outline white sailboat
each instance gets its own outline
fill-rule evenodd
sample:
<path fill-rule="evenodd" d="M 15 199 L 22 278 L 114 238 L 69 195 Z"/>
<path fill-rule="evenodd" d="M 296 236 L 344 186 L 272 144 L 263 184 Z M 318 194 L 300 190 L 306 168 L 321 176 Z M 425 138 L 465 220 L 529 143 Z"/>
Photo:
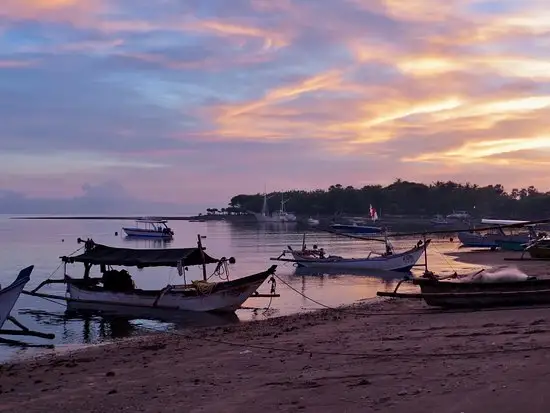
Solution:
<path fill-rule="evenodd" d="M 293 214 L 286 211 L 285 204 L 289 201 L 284 199 L 284 194 L 281 194 L 281 205 L 279 210 L 273 213 L 269 212 L 268 204 L 267 200 L 268 200 L 267 194 L 264 193 L 263 205 L 260 213 L 254 213 L 255 216 L 258 222 L 265 223 L 293 223 L 297 222 L 297 217 Z"/>

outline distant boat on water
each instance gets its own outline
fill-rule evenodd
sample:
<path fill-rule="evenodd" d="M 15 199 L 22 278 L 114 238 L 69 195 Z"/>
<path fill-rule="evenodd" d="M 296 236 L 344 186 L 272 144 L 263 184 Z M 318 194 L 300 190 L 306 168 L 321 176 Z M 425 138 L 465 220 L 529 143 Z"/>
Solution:
<path fill-rule="evenodd" d="M 280 210 L 270 214 L 267 201 L 268 199 L 267 194 L 264 193 L 263 205 L 260 213 L 253 213 L 259 223 L 293 223 L 297 222 L 297 217 L 293 214 L 286 211 L 285 204 L 289 201 L 284 199 L 284 194 L 281 194 L 281 201 Z"/>
<path fill-rule="evenodd" d="M 353 220 L 350 224 L 332 224 L 331 228 L 339 232 L 351 234 L 375 234 L 382 233 L 383 229 L 381 227 L 369 225 L 363 225 Z M 377 211 L 370 205 L 369 209 L 369 213 L 372 223 L 379 219 Z"/>
<path fill-rule="evenodd" d="M 122 228 L 128 237 L 151 238 L 172 239 L 174 235 L 174 231 L 167 226 L 167 221 L 162 219 L 150 218 L 140 218 L 135 221 L 137 226 L 133 227 L 124 227 Z"/>

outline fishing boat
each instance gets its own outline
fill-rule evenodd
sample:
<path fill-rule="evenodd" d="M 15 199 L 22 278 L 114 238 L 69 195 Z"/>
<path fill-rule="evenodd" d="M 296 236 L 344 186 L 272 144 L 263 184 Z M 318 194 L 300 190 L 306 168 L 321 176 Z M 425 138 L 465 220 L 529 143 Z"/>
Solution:
<path fill-rule="evenodd" d="M 413 284 L 418 285 L 421 290 L 423 298 L 428 305 L 442 307 L 480 307 L 550 304 L 550 279 L 538 279 L 534 277 L 509 277 L 483 278 L 480 271 L 474 276 L 466 280 L 440 280 L 432 278 L 419 278 L 413 280 Z"/>
<path fill-rule="evenodd" d="M 217 259 L 205 254 L 200 235 L 196 248 L 164 249 L 140 249 L 118 248 L 95 243 L 92 239 L 78 241 L 85 243 L 84 252 L 79 255 L 61 257 L 64 267 L 64 278 L 60 280 L 46 280 L 28 294 L 46 298 L 52 298 L 98 305 L 111 304 L 141 308 L 151 308 L 203 312 L 234 312 L 249 298 L 262 296 L 277 297 L 274 291 L 269 295 L 259 295 L 257 290 L 269 276 L 273 276 L 277 266 L 273 265 L 265 271 L 233 280 L 212 282 L 206 273 L 206 264 L 218 264 L 212 275 L 224 273 L 228 280 L 228 263 L 234 263 L 235 259 Z M 170 285 L 158 290 L 145 290 L 137 288 L 127 269 L 116 269 L 112 267 L 121 267 L 141 269 L 151 267 L 176 267 L 184 282 L 180 285 Z M 43 286 L 52 283 L 63 283 L 67 285 L 67 296 L 54 296 L 38 292 Z M 186 266 L 199 266 L 203 267 L 203 280 L 186 283 Z M 79 263 L 85 265 L 82 279 L 67 275 L 67 264 Z M 100 268 L 101 277 L 91 278 L 90 273 L 93 266 Z"/>
<path fill-rule="evenodd" d="M 520 273 L 513 269 L 498 269 L 496 270 L 481 270 L 470 274 L 439 277 L 430 272 L 421 277 L 412 279 L 412 283 L 420 287 L 421 293 L 401 293 L 397 292 L 400 285 L 407 280 L 402 280 L 397 286 L 393 292 L 377 292 L 378 296 L 386 297 L 401 298 L 423 299 L 427 305 L 446 308 L 477 308 L 507 306 L 524 306 L 546 304 L 550 304 L 550 279 L 540 279 Z"/>
<path fill-rule="evenodd" d="M 541 238 L 534 240 L 525 247 L 525 251 L 528 252 L 531 258 L 538 259 L 550 260 L 550 237 L 546 236 L 541 237 Z"/>
<path fill-rule="evenodd" d="M 462 231 L 458 233 L 458 237 L 463 247 L 482 248 L 489 248 L 493 250 L 499 249 L 513 251 L 523 251 L 525 245 L 537 237 L 536 233 L 534 229 L 534 225 L 529 225 L 527 221 L 488 219 L 482 219 L 482 224 L 493 225 L 497 225 L 485 233 L 476 232 L 475 229 L 468 231 Z M 511 228 L 509 233 L 505 232 L 502 226 L 521 225 L 522 223 L 527 230 L 527 232 L 514 233 Z"/>
<path fill-rule="evenodd" d="M 30 274 L 32 273 L 34 266 L 29 266 L 21 271 L 15 280 L 10 285 L 3 289 L 0 288 L 0 330 L 10 315 L 10 313 L 22 292 L 25 286 L 30 280 Z"/>
<path fill-rule="evenodd" d="M 135 220 L 136 226 L 134 227 L 124 227 L 122 228 L 128 237 L 151 238 L 172 239 L 174 235 L 174 231 L 167 226 L 167 220 L 152 218 L 140 218 Z"/>
<path fill-rule="evenodd" d="M 318 226 L 320 223 L 320 221 L 321 220 L 310 217 L 307 220 L 307 224 L 310 226 Z"/>
<path fill-rule="evenodd" d="M 385 230 L 383 228 L 376 226 L 368 225 L 364 225 L 356 220 L 352 220 L 350 224 L 332 224 L 331 227 L 332 229 L 341 233 L 348 234 L 378 234 L 383 232 Z M 377 212 L 371 204 L 369 207 L 369 215 L 372 222 L 378 221 L 379 217 Z"/>
<path fill-rule="evenodd" d="M 384 242 L 386 247 L 385 252 L 379 253 L 371 251 L 367 257 L 359 258 L 346 258 L 339 256 L 331 255 L 327 255 L 323 248 L 318 248 L 315 244 L 311 250 L 305 246 L 305 236 L 301 250 L 295 250 L 289 245 L 278 258 L 272 258 L 270 260 L 290 262 L 294 263 L 299 267 L 319 269 L 352 270 L 376 270 L 409 272 L 417 263 L 420 258 L 425 252 L 431 240 L 419 241 L 415 246 L 408 250 L 400 253 L 395 253 L 394 249 L 389 240 L 372 240 Z M 283 258 L 288 254 L 292 255 L 292 259 Z"/>
<path fill-rule="evenodd" d="M 288 201 L 284 199 L 284 194 L 281 194 L 281 200 L 280 209 L 273 213 L 269 213 L 268 203 L 268 199 L 267 194 L 264 193 L 262 209 L 260 213 L 253 213 L 257 221 L 261 223 L 294 223 L 298 221 L 296 215 L 286 211 L 285 206 Z"/>
<path fill-rule="evenodd" d="M 13 317 L 10 314 L 23 291 L 25 286 L 30 280 L 30 276 L 35 266 L 29 266 L 20 271 L 15 280 L 9 285 L 2 289 L 0 285 L 0 335 L 6 335 L 29 336 L 51 339 L 55 337 L 53 334 L 34 331 L 29 329 L 19 322 Z M 0 338 L 0 342 L 18 345 L 25 345 L 27 344 L 16 341 Z M 7 320 L 8 320 L 19 329 L 2 329 Z"/>

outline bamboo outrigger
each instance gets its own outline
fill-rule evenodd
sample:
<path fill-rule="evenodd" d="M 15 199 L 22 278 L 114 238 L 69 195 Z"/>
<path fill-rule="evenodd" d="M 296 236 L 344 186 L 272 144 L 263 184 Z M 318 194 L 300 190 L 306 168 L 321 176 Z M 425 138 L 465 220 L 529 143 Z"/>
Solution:
<path fill-rule="evenodd" d="M 479 308 L 499 306 L 522 306 L 550 304 L 550 279 L 541 279 L 523 274 L 512 274 L 501 270 L 499 274 L 483 269 L 472 274 L 462 275 L 455 274 L 445 277 L 439 277 L 429 271 L 426 264 L 424 276 L 412 279 L 412 283 L 420 288 L 420 293 L 404 293 L 398 292 L 399 287 L 408 280 L 403 280 L 399 282 L 393 292 L 377 292 L 377 296 L 397 298 L 424 299 L 427 305 L 448 308 L 464 307 L 469 308 Z M 507 226 L 509 227 L 526 226 L 550 221 L 550 220 L 540 220 L 538 221 L 527 221 Z"/>
<path fill-rule="evenodd" d="M 119 248 L 98 244 L 89 238 L 85 243 L 85 249 L 82 254 L 70 257 L 61 257 L 64 267 L 64 279 L 46 280 L 27 294 L 40 297 L 66 300 L 70 302 L 79 302 L 88 304 L 159 308 L 175 310 L 206 312 L 235 312 L 249 297 L 278 297 L 274 290 L 273 278 L 271 294 L 258 294 L 257 290 L 266 279 L 274 274 L 277 266 L 273 265 L 265 271 L 234 280 L 218 282 L 209 282 L 206 271 L 206 265 L 216 263 L 217 267 L 214 274 L 221 270 L 228 274 L 228 263 L 235 263 L 234 258 L 218 260 L 206 254 L 199 234 L 196 248 L 170 249 L 139 249 Z M 159 290 L 145 290 L 136 288 L 130 275 L 125 269 L 119 270 L 112 268 L 117 266 L 141 268 L 154 267 L 177 267 L 179 273 L 184 279 L 184 285 L 169 285 Z M 67 297 L 45 294 L 38 292 L 43 286 L 54 283 L 62 283 L 67 285 Z M 185 274 L 186 266 L 202 266 L 203 280 L 187 284 Z M 82 279 L 73 278 L 67 274 L 67 264 L 82 263 L 84 267 L 84 274 Z M 99 266 L 102 276 L 94 278 L 89 274 L 93 266 Z"/>

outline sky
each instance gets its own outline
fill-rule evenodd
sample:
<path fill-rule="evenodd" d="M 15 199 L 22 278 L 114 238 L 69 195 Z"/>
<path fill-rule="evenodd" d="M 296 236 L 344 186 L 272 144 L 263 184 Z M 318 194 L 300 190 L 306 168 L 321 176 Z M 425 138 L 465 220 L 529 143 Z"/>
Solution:
<path fill-rule="evenodd" d="M 333 184 L 351 185 L 388 184 L 398 178 L 428 183 L 439 180 L 467 181 L 483 185 L 501 183 L 508 189 L 533 185 L 546 191 L 550 152 L 550 11 L 543 0 L 155 0 L 0 0 L 0 192 L 40 198 L 70 198 L 89 195 L 89 187 L 120 188 L 128 197 L 173 203 L 225 205 L 232 195 L 277 190 L 326 188 Z"/>

